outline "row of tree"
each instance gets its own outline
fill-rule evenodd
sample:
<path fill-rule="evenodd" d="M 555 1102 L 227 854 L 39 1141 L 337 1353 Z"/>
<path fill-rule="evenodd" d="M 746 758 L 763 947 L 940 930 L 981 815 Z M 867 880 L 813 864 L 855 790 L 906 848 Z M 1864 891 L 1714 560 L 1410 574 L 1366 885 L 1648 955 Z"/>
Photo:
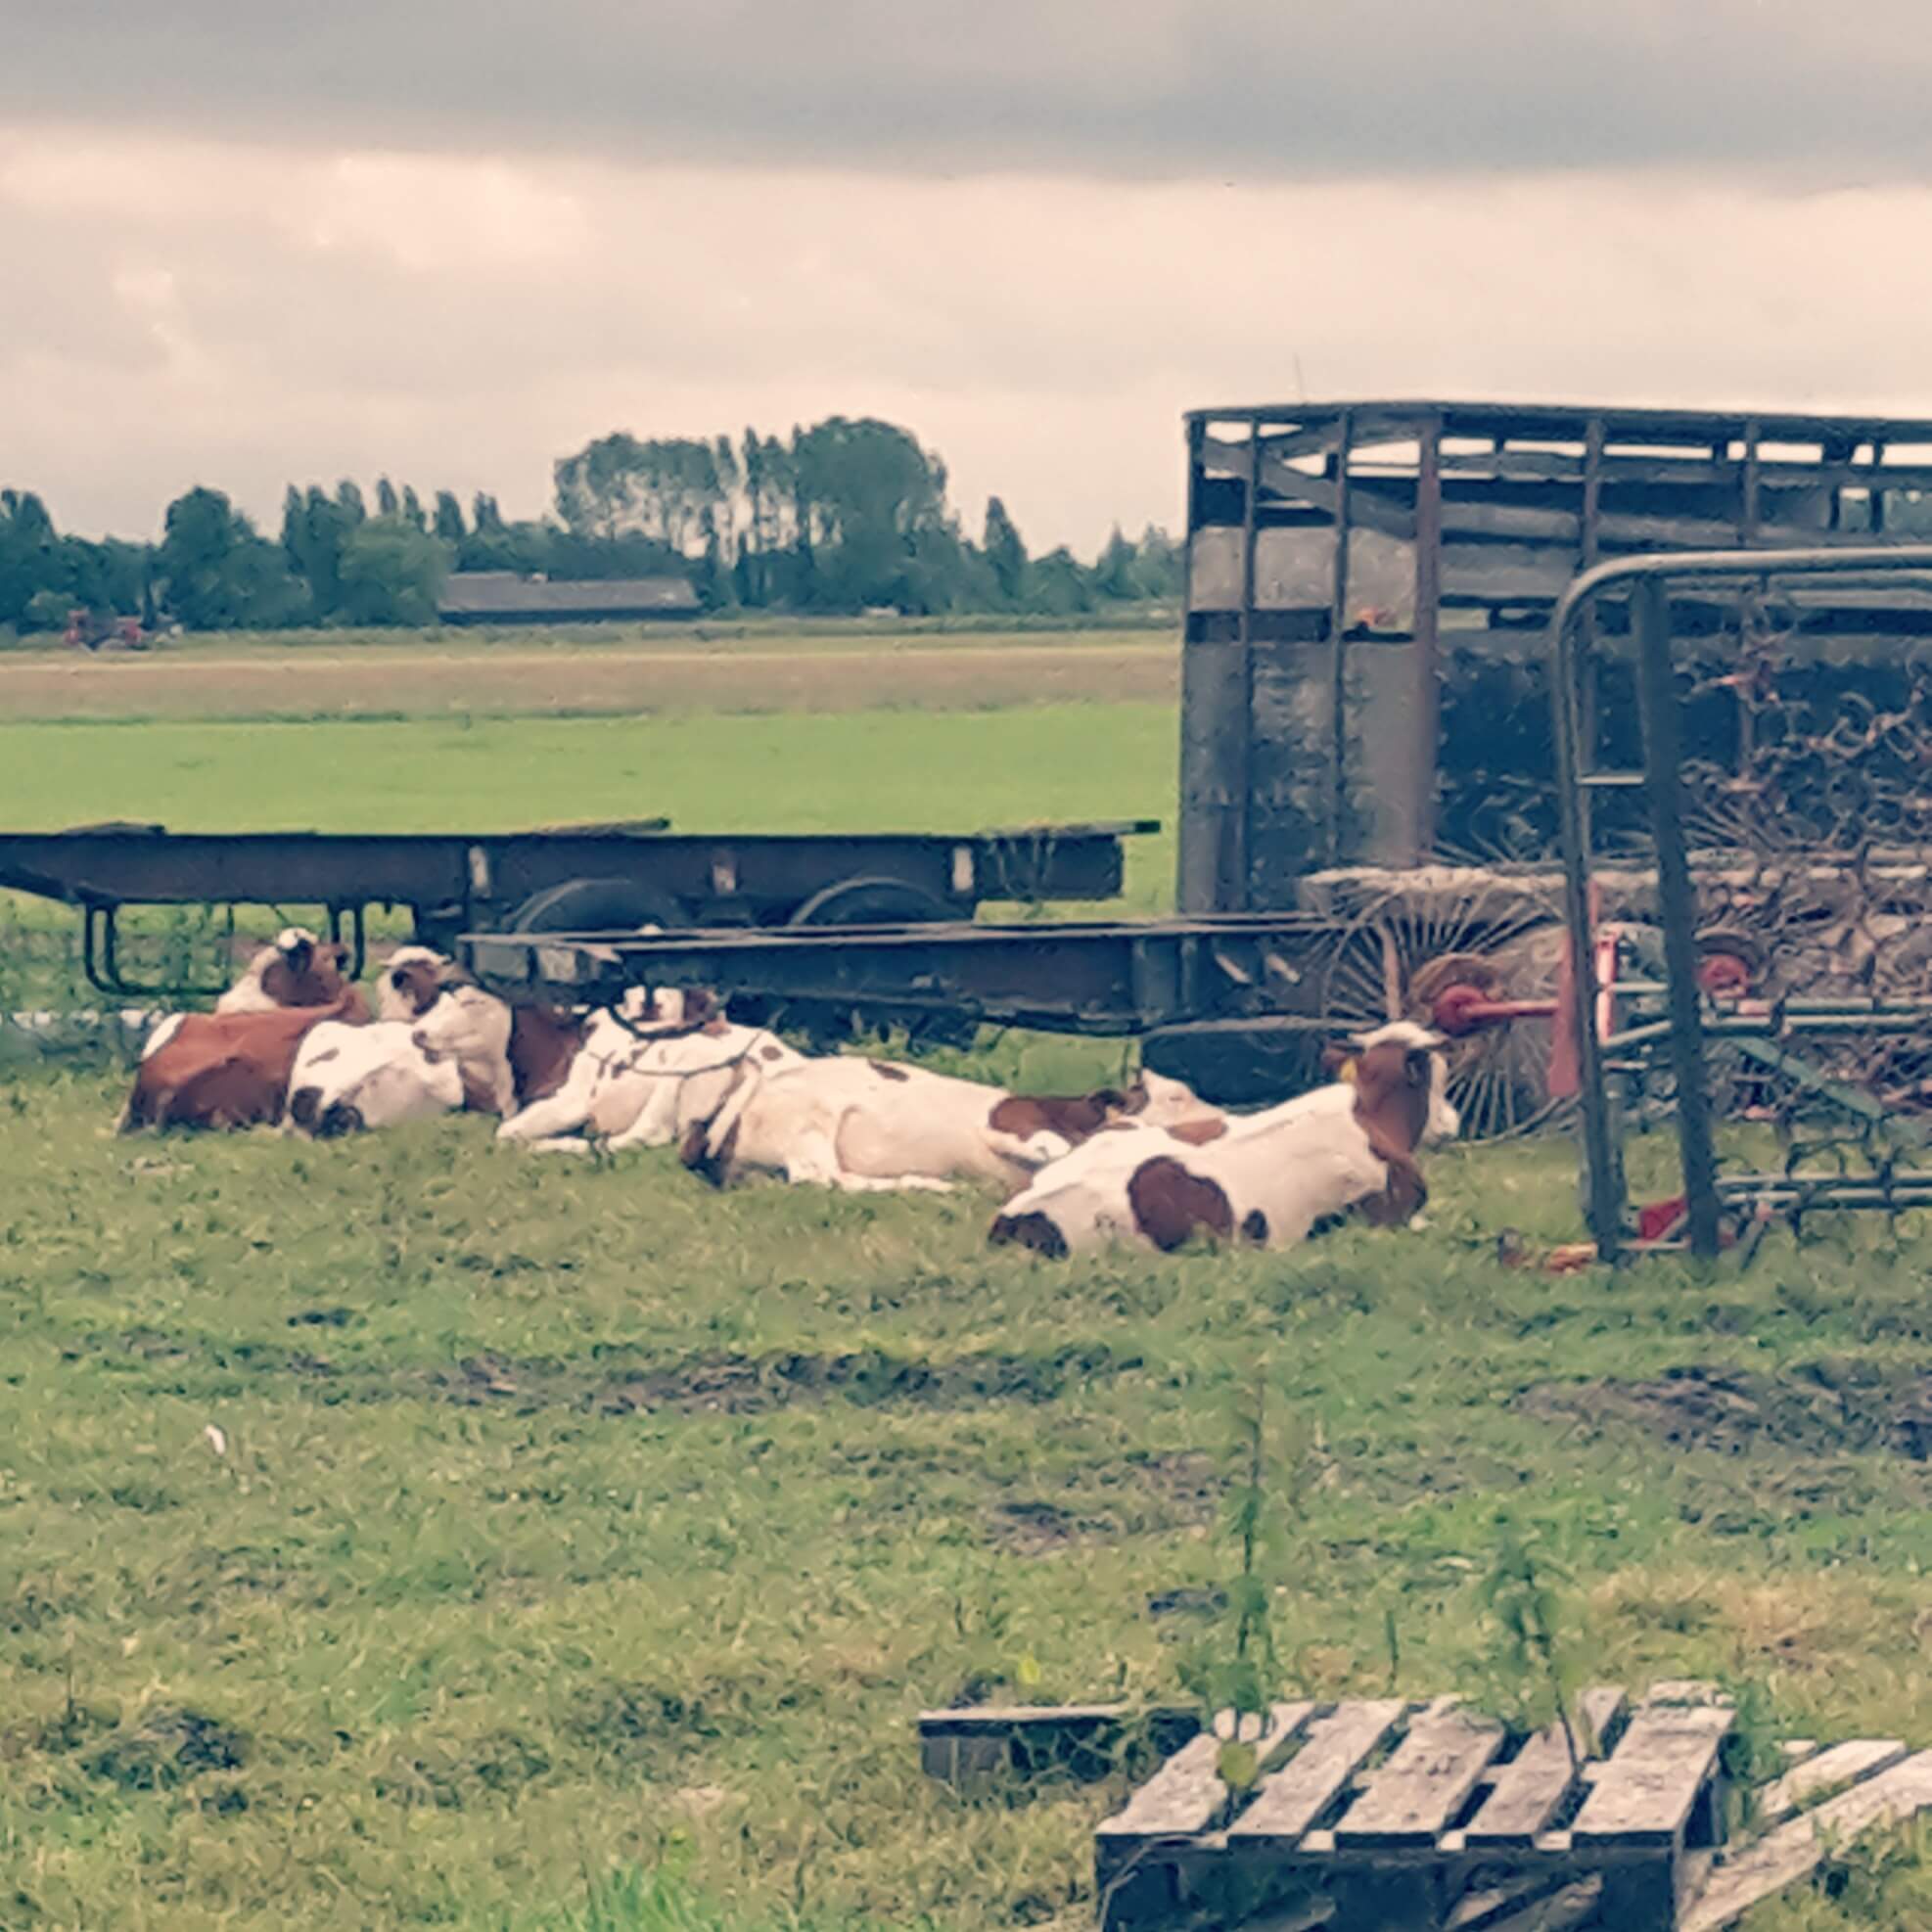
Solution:
<path fill-rule="evenodd" d="M 602 437 L 555 465 L 556 515 L 512 523 L 486 493 L 465 506 L 447 489 L 424 497 L 384 478 L 370 502 L 357 484 L 288 486 L 278 539 L 267 536 L 220 491 L 197 486 L 167 506 L 159 544 L 63 536 L 34 493 L 0 490 L 0 626 L 60 629 L 77 607 L 205 629 L 270 628 L 311 623 L 430 624 L 449 572 L 498 570 L 564 579 L 684 574 L 707 609 L 1015 613 L 1069 617 L 1122 603 L 1177 596 L 1182 569 L 1177 544 L 1151 527 L 1136 543 L 1117 530 L 1095 564 L 1083 565 L 1063 548 L 1033 558 L 999 498 L 989 501 L 979 541 L 966 534 L 947 502 L 945 466 L 905 430 L 877 420 L 833 418 L 781 439 L 747 430 L 742 439 Z"/>

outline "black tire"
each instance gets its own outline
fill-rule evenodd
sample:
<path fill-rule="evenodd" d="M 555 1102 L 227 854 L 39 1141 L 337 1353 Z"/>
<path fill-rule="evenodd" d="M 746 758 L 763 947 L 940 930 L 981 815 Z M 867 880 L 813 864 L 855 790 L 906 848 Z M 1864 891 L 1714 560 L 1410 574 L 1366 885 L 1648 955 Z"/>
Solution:
<path fill-rule="evenodd" d="M 911 1043 L 970 1047 L 978 1034 L 978 1021 L 967 1016 L 874 1002 L 861 1006 L 794 1001 L 783 1016 L 783 1026 L 804 1033 L 817 1050 L 830 1050 L 851 1039 L 856 1031 L 884 1034 L 901 1028 Z M 917 885 L 888 876 L 861 876 L 835 883 L 813 896 L 794 911 L 786 925 L 801 928 L 935 923 L 956 919 L 959 910 Z"/>
<path fill-rule="evenodd" d="M 792 927 L 810 927 L 932 923 L 956 918 L 956 909 L 917 885 L 887 876 L 850 878 L 823 889 L 799 906 L 785 923 Z"/>
<path fill-rule="evenodd" d="M 521 933 L 635 933 L 650 926 L 668 931 L 688 927 L 690 920 L 678 901 L 629 880 L 610 878 L 571 880 L 532 895 L 514 914 L 508 930 Z"/>

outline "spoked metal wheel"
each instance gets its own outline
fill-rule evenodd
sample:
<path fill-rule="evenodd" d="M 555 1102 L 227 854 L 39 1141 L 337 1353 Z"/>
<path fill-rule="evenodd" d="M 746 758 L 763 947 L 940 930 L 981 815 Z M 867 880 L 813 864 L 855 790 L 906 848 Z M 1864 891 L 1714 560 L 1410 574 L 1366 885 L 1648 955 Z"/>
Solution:
<path fill-rule="evenodd" d="M 902 1030 L 913 1045 L 970 1046 L 978 1035 L 978 1021 L 958 1013 L 855 1000 L 849 1002 L 791 1002 L 779 1023 L 807 1035 L 816 1050 L 832 1050 L 857 1036 Z M 808 928 L 933 923 L 956 918 L 955 908 L 912 883 L 889 877 L 856 877 L 830 886 L 800 906 L 787 923 L 792 927 Z"/>
<path fill-rule="evenodd" d="M 1442 868 L 1379 893 L 1356 906 L 1325 951 L 1320 989 L 1323 1014 L 1340 1032 L 1365 1031 L 1401 1019 L 1436 1027 L 1438 1002 L 1451 987 L 1469 987 L 1489 1001 L 1541 1002 L 1556 998 L 1568 938 L 1555 908 L 1520 885 L 1481 871 Z M 1563 1117 L 1571 1103 L 1551 1098 L 1548 1088 L 1552 1022 L 1539 1015 L 1488 1026 L 1450 1039 L 1449 1096 L 1462 1117 L 1462 1139 L 1481 1142 L 1506 1139 L 1537 1131 Z"/>

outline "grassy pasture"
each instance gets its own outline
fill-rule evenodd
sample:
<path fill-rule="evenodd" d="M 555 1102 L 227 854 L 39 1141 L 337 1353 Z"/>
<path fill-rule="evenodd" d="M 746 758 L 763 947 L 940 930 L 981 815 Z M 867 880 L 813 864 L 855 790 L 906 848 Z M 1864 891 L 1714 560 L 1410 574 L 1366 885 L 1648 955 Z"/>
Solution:
<path fill-rule="evenodd" d="M 0 1928 L 452 1925 L 503 1932 L 780 1932 L 780 1928 L 1082 1926 L 1090 1920 L 1088 1834 L 1122 1780 L 960 1801 L 919 1779 L 908 1725 L 919 1707 L 962 1695 L 1173 1700 L 1196 1663 L 1228 1655 L 1235 1415 L 1260 1366 L 1272 1420 L 1265 1586 L 1282 1680 L 1317 1694 L 1455 1688 L 1488 1700 L 1502 1669 L 1482 1590 L 1505 1510 L 1575 1579 L 1559 1587 L 1563 1648 L 1591 1679 L 1716 1674 L 1754 1685 L 1789 1734 L 1932 1736 L 1932 1482 L 1922 1448 L 1932 1378 L 1917 1229 L 1771 1244 L 1751 1273 L 1553 1277 L 1495 1261 L 1499 1228 L 1538 1244 L 1575 1233 L 1573 1158 L 1564 1144 L 1437 1157 L 1428 1232 L 1338 1235 L 1287 1257 L 1112 1258 L 1061 1269 L 982 1247 L 989 1198 L 856 1199 L 758 1187 L 721 1201 L 661 1154 L 602 1166 L 514 1157 L 469 1120 L 358 1144 L 112 1139 L 115 1078 L 55 1067 L 0 1086 Z M 181 826 L 488 827 L 667 812 L 688 829 L 949 828 L 1043 817 L 1173 816 L 1173 713 L 1097 679 L 1057 704 L 921 712 L 343 722 L 315 713 L 375 708 L 390 655 L 351 652 L 346 699 L 320 655 L 274 668 L 291 721 L 0 725 L 0 826 L 150 816 Z M 1749 1932 L 1932 1925 L 1926 1868 L 1880 1850 L 1752 1918 Z M 1009 1040 L 981 1064 L 1056 1085 L 1107 1071 L 1110 1048 Z M 1163 903 L 1173 855 L 1166 839 L 1135 850 L 1129 901 Z M 1666 1145 L 1633 1149 L 1638 1195 L 1665 1191 Z"/>
<path fill-rule="evenodd" d="M 0 1510 L 10 1557 L 0 1594 L 0 1921 L 12 1926 L 752 1925 L 1079 1925 L 1088 1910 L 1086 1835 L 1120 1783 L 964 1802 L 920 1781 L 906 1726 L 919 1706 L 960 1695 L 1176 1697 L 1188 1659 L 1227 1645 L 1229 1418 L 1260 1360 L 1277 1418 L 1270 1503 L 1284 1538 L 1265 1569 L 1283 1676 L 1328 1696 L 1390 1681 L 1385 1620 L 1396 1620 L 1399 1687 L 1487 1692 L 1495 1664 L 1479 1598 L 1499 1507 L 1534 1525 L 1572 1575 L 1565 1636 L 1591 1675 L 1734 1675 L 1760 1685 L 1793 1734 L 1932 1736 L 1929 1479 L 1887 1424 L 1926 1391 L 1922 1271 L 1909 1251 L 1783 1248 L 1739 1281 L 1659 1267 L 1618 1282 L 1504 1270 L 1492 1258 L 1496 1226 L 1566 1232 L 1571 1169 L 1563 1147 L 1439 1160 L 1433 1231 L 1407 1239 L 1352 1232 L 1286 1258 L 1118 1258 L 1060 1269 L 981 1248 L 988 1199 L 862 1200 L 759 1187 L 722 1202 L 662 1155 L 598 1168 L 504 1154 L 468 1121 L 350 1146 L 111 1139 L 112 1081 L 49 1074 L 0 1098 Z M 1845 1901 L 1804 1896 L 1758 1916 L 1753 1931 L 1928 1922 L 1925 1876 L 1854 1864 Z M 718 1914 L 660 1917 L 650 1874 L 671 1860 Z M 617 1868 L 603 1916 L 582 1914 L 586 1878 Z"/>

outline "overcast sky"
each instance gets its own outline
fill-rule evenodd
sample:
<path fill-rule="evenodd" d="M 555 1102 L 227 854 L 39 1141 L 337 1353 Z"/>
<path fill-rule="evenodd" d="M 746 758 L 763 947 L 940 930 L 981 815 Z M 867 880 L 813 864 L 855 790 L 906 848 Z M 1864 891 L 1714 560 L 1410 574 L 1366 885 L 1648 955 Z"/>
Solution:
<path fill-rule="evenodd" d="M 833 411 L 890 415 L 942 451 L 969 525 L 998 490 L 1036 549 L 1177 518 L 1184 407 L 1319 395 L 1415 393 L 1932 411 L 1932 40 L 1912 0 L 1867 0 L 1855 17 L 1783 0 L 342 0 L 302 7 L 198 0 L 4 0 L 0 92 L 0 482 L 39 486 L 65 528 L 150 533 L 165 499 L 196 481 L 221 485 L 272 523 L 285 483 L 352 475 L 495 491 L 514 514 L 546 507 L 551 460 L 596 435 L 779 431 Z"/>

